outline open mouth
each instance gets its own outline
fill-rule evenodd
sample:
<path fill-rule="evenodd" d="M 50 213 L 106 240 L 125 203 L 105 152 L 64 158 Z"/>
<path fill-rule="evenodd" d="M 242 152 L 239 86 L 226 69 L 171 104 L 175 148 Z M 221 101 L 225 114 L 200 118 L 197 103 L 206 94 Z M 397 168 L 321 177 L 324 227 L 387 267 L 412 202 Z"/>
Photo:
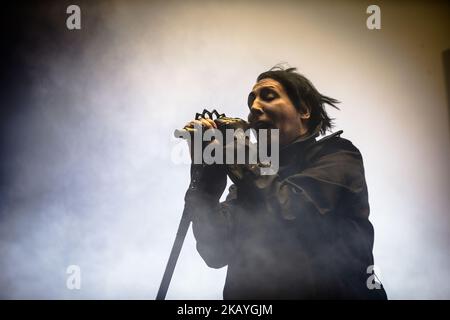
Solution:
<path fill-rule="evenodd" d="M 253 128 L 258 130 L 261 129 L 273 129 L 274 127 L 272 123 L 264 121 L 258 121 L 252 125 Z"/>

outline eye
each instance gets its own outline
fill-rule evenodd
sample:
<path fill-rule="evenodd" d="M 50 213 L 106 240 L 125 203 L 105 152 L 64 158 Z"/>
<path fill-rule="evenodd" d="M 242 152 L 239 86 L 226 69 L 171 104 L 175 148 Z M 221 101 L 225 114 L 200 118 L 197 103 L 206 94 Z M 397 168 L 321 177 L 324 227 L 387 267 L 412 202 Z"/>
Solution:
<path fill-rule="evenodd" d="M 278 97 L 277 93 L 271 89 L 266 88 L 262 88 L 260 92 L 261 99 L 265 100 L 263 101 L 268 101 L 268 102 L 273 100 Z"/>
<path fill-rule="evenodd" d="M 256 97 L 254 93 L 252 92 L 248 95 L 248 99 L 247 103 L 249 108 L 251 108 Z"/>

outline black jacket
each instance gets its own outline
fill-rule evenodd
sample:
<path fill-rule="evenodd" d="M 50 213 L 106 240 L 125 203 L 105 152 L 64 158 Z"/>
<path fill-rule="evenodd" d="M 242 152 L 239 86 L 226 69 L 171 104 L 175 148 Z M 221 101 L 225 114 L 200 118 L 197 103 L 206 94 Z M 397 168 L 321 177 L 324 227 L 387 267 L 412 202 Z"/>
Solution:
<path fill-rule="evenodd" d="M 280 150 L 280 168 L 278 174 L 272 177 L 267 188 L 253 197 L 251 188 L 232 185 L 226 201 L 219 204 L 217 200 L 202 196 L 186 196 L 187 203 L 192 206 L 193 233 L 197 241 L 197 250 L 208 265 L 213 268 L 228 267 L 223 299 L 386 299 L 386 294 L 382 288 L 369 290 L 367 286 L 367 268 L 374 264 L 372 252 L 374 236 L 373 228 L 369 220 L 369 204 L 362 157 L 358 149 L 349 141 L 340 137 L 341 131 L 317 141 L 316 134 L 299 140 Z"/>

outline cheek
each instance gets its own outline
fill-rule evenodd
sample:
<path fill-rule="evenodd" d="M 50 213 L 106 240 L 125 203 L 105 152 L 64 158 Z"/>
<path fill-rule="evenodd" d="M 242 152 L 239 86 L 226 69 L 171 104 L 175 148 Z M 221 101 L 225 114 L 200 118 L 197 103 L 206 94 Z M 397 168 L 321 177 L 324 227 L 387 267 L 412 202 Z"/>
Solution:
<path fill-rule="evenodd" d="M 273 117 L 280 121 L 287 122 L 287 123 L 296 122 L 298 121 L 299 115 L 297 111 L 294 106 L 286 105 L 285 103 L 282 103 L 274 105 L 271 108 L 266 111 L 274 116 Z"/>
<path fill-rule="evenodd" d="M 296 132 L 299 127 L 300 118 L 296 108 L 293 106 L 283 101 L 278 101 L 280 102 L 266 103 L 263 106 L 264 111 L 269 118 L 273 121 L 275 125 L 283 131 L 290 131 L 295 130 Z"/>
<path fill-rule="evenodd" d="M 286 106 L 282 113 L 281 111 L 279 116 L 280 128 L 287 132 L 296 132 L 300 130 L 300 121 L 301 123 L 300 115 L 295 107 Z"/>
<path fill-rule="evenodd" d="M 276 121 L 283 120 L 289 117 L 287 113 L 287 109 L 284 103 L 267 103 L 264 107 L 264 111 L 271 119 Z"/>

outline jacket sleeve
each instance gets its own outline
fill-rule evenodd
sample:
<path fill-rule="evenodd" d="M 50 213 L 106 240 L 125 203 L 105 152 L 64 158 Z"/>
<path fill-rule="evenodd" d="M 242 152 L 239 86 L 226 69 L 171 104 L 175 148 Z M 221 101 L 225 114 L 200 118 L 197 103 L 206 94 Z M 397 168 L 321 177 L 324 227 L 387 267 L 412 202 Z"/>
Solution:
<path fill-rule="evenodd" d="M 221 203 L 204 196 L 193 196 L 186 199 L 186 204 L 192 206 L 191 214 L 192 222 L 192 228 L 196 243 L 197 250 L 208 266 L 214 268 L 220 268 L 226 266 L 233 252 L 232 233 L 233 231 L 232 212 L 234 208 L 235 194 L 234 187 L 232 186 L 226 200 Z"/>

